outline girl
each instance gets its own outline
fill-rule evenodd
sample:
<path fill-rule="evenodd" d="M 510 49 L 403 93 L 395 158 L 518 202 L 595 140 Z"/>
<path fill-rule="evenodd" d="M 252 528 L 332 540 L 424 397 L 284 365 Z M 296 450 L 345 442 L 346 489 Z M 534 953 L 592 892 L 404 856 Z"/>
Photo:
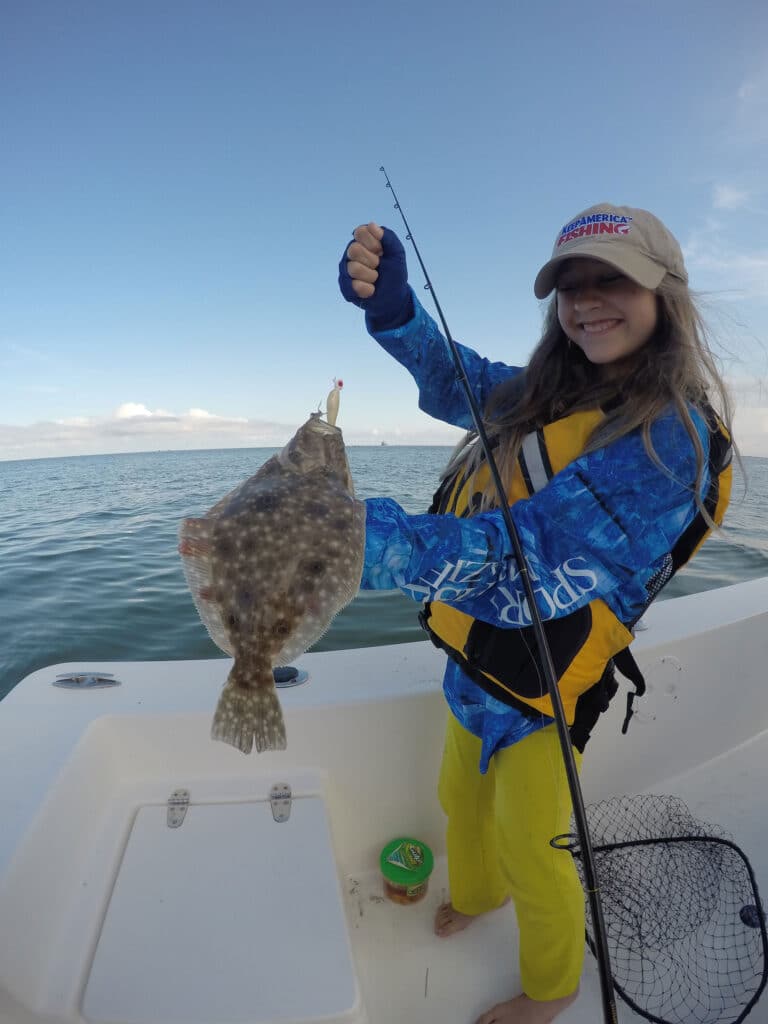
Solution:
<path fill-rule="evenodd" d="M 648 211 L 600 204 L 574 217 L 557 235 L 552 256 L 535 278 L 534 293 L 541 300 L 554 291 L 540 340 L 525 370 L 490 362 L 460 345 L 465 369 L 483 416 L 529 565 L 538 607 L 547 631 L 577 763 L 593 727 L 615 692 L 614 665 L 626 666 L 633 625 L 678 567 L 690 558 L 710 529 L 722 520 L 731 486 L 728 401 L 690 294 L 681 249 L 666 227 Z M 439 797 L 446 813 L 450 901 L 438 909 L 434 930 L 444 938 L 468 926 L 473 918 L 513 900 L 519 924 L 522 994 L 485 1012 L 476 1024 L 545 1024 L 576 1000 L 584 949 L 584 900 L 572 859 L 548 846 L 551 837 L 568 831 L 572 808 L 550 702 L 541 675 L 528 607 L 481 446 L 471 429 L 450 460 L 429 514 L 409 516 L 392 499 L 368 499 L 363 589 L 397 589 L 426 604 L 420 618 L 434 642 L 449 654 L 443 688 L 450 712 L 439 786 Z M 445 342 L 408 285 L 405 252 L 395 233 L 372 222 L 357 228 L 339 266 L 343 297 L 366 310 L 367 331 L 415 377 L 422 410 L 454 425 L 471 427 L 470 413 Z M 641 690 L 642 677 L 627 669 Z"/>

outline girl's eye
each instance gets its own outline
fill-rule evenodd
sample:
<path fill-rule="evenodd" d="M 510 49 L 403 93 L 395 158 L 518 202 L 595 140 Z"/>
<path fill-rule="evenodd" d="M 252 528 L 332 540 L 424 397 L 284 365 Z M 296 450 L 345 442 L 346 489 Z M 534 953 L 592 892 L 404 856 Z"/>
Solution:
<path fill-rule="evenodd" d="M 620 274 L 615 274 L 604 277 L 592 282 L 584 282 L 560 284 L 556 285 L 558 293 L 565 294 L 571 294 L 581 290 L 585 290 L 591 288 L 598 288 L 610 287 L 624 280 L 624 276 Z"/>

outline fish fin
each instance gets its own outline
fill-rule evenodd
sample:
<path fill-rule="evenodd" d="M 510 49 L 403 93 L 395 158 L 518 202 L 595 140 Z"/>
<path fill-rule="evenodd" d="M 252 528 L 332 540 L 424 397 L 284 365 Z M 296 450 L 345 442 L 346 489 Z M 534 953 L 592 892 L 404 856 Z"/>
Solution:
<path fill-rule="evenodd" d="M 252 678 L 237 665 L 231 671 L 218 702 L 211 729 L 211 737 L 230 744 L 246 754 L 250 753 L 254 744 L 257 752 L 286 749 L 286 735 L 283 715 L 274 685 L 271 681 L 267 686 L 254 686 Z"/>
<path fill-rule="evenodd" d="M 212 521 L 207 518 L 187 518 L 182 521 L 179 531 L 180 549 L 185 577 L 199 616 L 214 643 L 228 655 L 234 654 L 228 630 L 222 618 L 220 610 L 216 602 L 210 599 L 209 593 L 213 590 L 210 557 L 212 530 Z"/>

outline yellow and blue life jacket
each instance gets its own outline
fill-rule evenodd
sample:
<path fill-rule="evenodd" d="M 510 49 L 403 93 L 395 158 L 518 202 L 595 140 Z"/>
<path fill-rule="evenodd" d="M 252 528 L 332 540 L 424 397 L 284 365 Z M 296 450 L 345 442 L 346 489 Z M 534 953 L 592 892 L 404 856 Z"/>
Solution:
<path fill-rule="evenodd" d="M 634 683 L 637 696 L 645 690 L 643 678 L 628 650 L 633 638 L 632 627 L 675 572 L 693 556 L 711 531 L 705 517 L 698 511 L 666 557 L 662 567 L 647 584 L 648 601 L 631 622 L 622 622 L 602 599 L 595 599 L 571 613 L 544 622 L 565 714 L 575 744 L 582 750 L 592 727 L 618 687 L 613 678 L 614 665 Z M 419 619 L 434 643 L 443 650 L 488 694 L 528 715 L 554 715 L 532 627 L 504 628 L 476 619 L 450 605 L 435 600 L 426 605 Z M 527 435 L 523 440 L 507 495 L 511 505 L 540 491 L 552 477 L 580 456 L 605 413 L 599 409 L 572 413 Z M 732 479 L 730 437 L 711 409 L 704 410 L 709 432 L 709 487 L 702 503 L 711 519 L 719 526 L 728 503 Z M 487 463 L 483 461 L 473 479 L 462 469 L 441 484 L 430 511 L 465 517 L 478 510 L 480 497 L 490 478 Z M 628 725 L 634 694 L 629 695 L 624 731 Z"/>

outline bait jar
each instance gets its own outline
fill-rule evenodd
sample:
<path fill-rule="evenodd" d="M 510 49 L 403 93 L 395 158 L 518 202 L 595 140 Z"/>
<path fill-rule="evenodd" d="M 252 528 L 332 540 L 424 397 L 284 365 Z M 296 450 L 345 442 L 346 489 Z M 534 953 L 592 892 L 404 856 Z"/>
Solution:
<path fill-rule="evenodd" d="M 423 899 L 427 892 L 429 877 L 433 869 L 433 854 L 427 845 L 417 839 L 401 837 L 391 841 L 382 848 L 380 859 L 380 866 L 383 878 L 385 896 L 394 902 L 403 905 L 410 905 Z"/>

